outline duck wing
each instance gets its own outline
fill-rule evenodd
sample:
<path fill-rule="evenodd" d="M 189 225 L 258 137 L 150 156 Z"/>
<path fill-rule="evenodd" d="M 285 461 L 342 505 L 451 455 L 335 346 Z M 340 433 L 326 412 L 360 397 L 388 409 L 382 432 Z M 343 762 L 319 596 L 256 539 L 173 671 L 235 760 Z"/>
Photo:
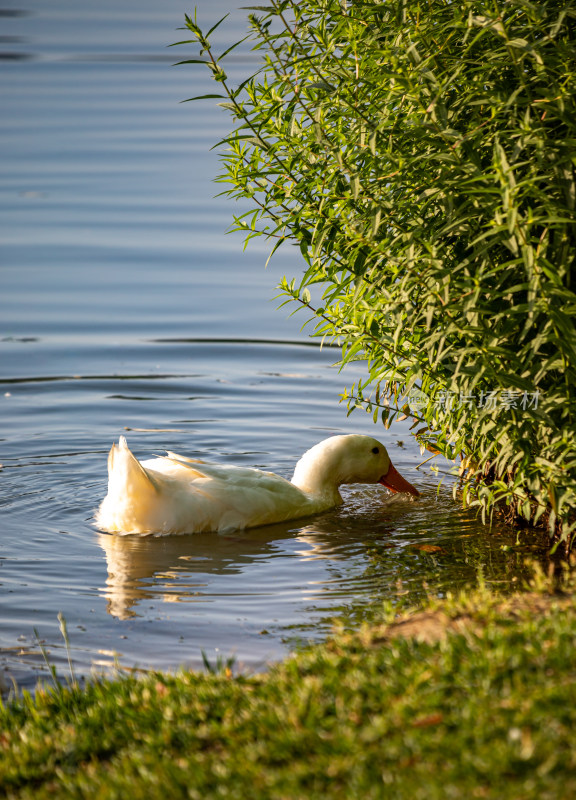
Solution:
<path fill-rule="evenodd" d="M 125 439 L 121 437 L 118 447 L 113 446 L 109 459 L 109 478 L 108 493 L 96 514 L 96 523 L 104 530 L 123 533 L 186 533 L 237 530 L 284 521 L 317 512 L 325 507 L 287 480 L 273 473 L 251 468 L 207 463 L 173 453 L 143 462 L 137 460 L 127 446 Z"/>
<path fill-rule="evenodd" d="M 179 496 L 176 505 L 188 509 L 187 513 L 194 514 L 196 529 L 224 531 L 268 524 L 311 513 L 315 510 L 313 502 L 299 489 L 289 481 L 271 472 L 262 471 L 255 468 L 215 464 L 183 458 L 177 454 L 170 452 L 165 456 L 144 463 L 145 468 L 154 475 L 160 473 L 172 482 L 174 487 L 179 486 L 181 491 L 173 490 Z"/>

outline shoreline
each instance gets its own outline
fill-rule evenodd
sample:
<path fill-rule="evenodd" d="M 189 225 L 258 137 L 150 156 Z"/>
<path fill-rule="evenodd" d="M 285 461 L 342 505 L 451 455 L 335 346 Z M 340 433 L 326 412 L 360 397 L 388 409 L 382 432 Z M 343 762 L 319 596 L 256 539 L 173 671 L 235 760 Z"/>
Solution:
<path fill-rule="evenodd" d="M 235 675 L 228 662 L 211 666 L 211 672 L 150 673 L 145 676 L 97 681 L 81 688 L 41 689 L 13 700 L 1 710 L 0 786 L 9 798 L 78 797 L 273 797 L 292 798 L 339 797 L 484 797 L 561 798 L 576 793 L 576 756 L 572 740 L 576 717 L 576 674 L 572 665 L 576 634 L 576 584 L 567 576 L 562 589 L 537 569 L 528 591 L 503 596 L 481 587 L 399 613 L 390 605 L 379 622 L 351 631 L 337 630 L 327 642 L 305 648 L 259 675 Z"/>

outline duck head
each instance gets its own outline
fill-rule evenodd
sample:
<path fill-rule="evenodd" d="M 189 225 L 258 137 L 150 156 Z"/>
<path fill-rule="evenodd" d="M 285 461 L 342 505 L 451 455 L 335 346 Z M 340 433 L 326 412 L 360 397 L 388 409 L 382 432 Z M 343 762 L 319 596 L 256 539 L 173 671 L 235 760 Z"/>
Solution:
<path fill-rule="evenodd" d="M 314 494 L 323 494 L 337 491 L 338 486 L 349 483 L 380 483 L 394 492 L 406 492 L 416 496 L 420 495 L 417 489 L 399 474 L 392 464 L 386 449 L 379 441 L 370 436 L 352 434 L 335 436 L 320 442 L 305 453 L 296 465 L 292 483 L 307 492 Z"/>

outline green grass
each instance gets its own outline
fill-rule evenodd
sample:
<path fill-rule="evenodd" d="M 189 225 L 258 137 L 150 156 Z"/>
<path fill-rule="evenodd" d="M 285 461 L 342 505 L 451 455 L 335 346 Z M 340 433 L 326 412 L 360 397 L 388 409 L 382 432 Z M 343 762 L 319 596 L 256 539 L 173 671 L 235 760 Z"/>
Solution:
<path fill-rule="evenodd" d="M 427 609 L 351 633 L 339 632 L 327 643 L 294 655 L 262 677 L 202 673 L 160 674 L 96 683 L 87 687 L 37 692 L 35 698 L 25 695 L 0 711 L 0 792 L 9 797 L 153 798 L 426 798 L 532 798 L 556 800 L 576 796 L 576 678 L 573 659 L 576 651 L 576 605 L 572 594 L 550 595 L 537 591 L 503 600 L 482 590 L 445 601 L 431 601 Z"/>

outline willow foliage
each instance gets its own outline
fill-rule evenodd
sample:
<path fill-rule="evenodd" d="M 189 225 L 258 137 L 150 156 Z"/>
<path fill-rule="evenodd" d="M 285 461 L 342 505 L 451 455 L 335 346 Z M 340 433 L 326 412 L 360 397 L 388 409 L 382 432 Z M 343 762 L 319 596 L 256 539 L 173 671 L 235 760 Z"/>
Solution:
<path fill-rule="evenodd" d="M 221 103 L 234 117 L 233 131 L 221 144 L 228 195 L 250 199 L 253 208 L 234 222 L 249 238 L 262 234 L 278 245 L 298 242 L 305 263 L 303 276 L 282 282 L 283 293 L 308 308 L 317 334 L 342 343 L 342 362 L 366 359 L 366 379 L 344 392 L 350 407 L 364 407 L 388 427 L 398 415 L 414 417 L 414 434 L 423 448 L 460 460 L 462 499 L 486 512 L 506 504 L 510 518 L 546 523 L 568 540 L 574 535 L 576 499 L 576 179 L 576 6 L 572 2 L 513 0 L 272 0 L 250 14 L 251 36 L 263 56 L 261 70 L 238 86 L 230 87 L 224 68 L 227 53 L 218 58 L 194 19 L 185 22 L 201 49 L 202 60 L 222 87 Z M 322 286 L 322 302 L 311 302 L 313 285 Z"/>

